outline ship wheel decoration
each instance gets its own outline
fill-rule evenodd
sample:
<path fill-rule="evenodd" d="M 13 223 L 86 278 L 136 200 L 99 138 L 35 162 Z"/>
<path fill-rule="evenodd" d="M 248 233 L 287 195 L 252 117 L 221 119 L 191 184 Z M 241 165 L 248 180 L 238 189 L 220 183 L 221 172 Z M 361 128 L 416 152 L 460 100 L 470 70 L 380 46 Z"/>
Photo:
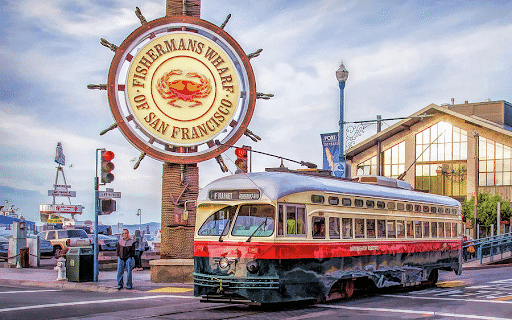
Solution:
<path fill-rule="evenodd" d="M 115 52 L 110 68 L 107 85 L 89 85 L 88 89 L 102 89 L 108 91 L 108 99 L 115 123 L 100 134 L 119 127 L 123 135 L 142 153 L 134 168 L 138 167 L 145 155 L 161 161 L 184 164 L 196 163 L 215 158 L 223 171 L 228 171 L 220 156 L 244 134 L 254 141 L 261 139 L 247 128 L 254 112 L 256 99 L 268 99 L 274 95 L 257 93 L 254 75 L 249 59 L 259 55 L 262 49 L 247 55 L 233 38 L 223 30 L 230 17 L 219 27 L 200 19 L 187 16 L 164 17 L 148 22 L 137 7 L 135 13 L 141 22 L 141 26 L 130 34 L 119 47 L 103 39 L 100 43 Z"/>

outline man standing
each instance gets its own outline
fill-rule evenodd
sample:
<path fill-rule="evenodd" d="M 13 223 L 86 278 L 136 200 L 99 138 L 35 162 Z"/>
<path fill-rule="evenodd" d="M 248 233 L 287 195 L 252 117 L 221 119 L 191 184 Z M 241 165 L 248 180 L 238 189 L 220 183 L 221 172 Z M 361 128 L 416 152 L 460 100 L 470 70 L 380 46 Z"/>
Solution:
<path fill-rule="evenodd" d="M 117 248 L 116 252 L 118 257 L 117 266 L 117 289 L 120 290 L 122 289 L 124 284 L 123 277 L 125 268 L 127 272 L 127 276 L 126 287 L 129 290 L 133 289 L 132 278 L 132 270 L 134 266 L 135 245 L 135 241 L 130 238 L 128 229 L 123 229 L 122 238 L 118 240 Z"/>

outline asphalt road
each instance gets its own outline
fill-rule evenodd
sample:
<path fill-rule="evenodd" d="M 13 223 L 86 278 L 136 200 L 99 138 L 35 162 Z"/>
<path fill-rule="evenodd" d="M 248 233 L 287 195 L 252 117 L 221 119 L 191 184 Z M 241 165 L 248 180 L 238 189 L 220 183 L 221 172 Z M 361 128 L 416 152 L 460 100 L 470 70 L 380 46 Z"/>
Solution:
<path fill-rule="evenodd" d="M 279 319 L 297 320 L 304 319 L 484 319 L 492 320 L 512 319 L 512 267 L 497 268 L 465 271 L 462 276 L 456 276 L 451 272 L 441 272 L 438 286 L 431 288 L 421 288 L 394 290 L 380 290 L 376 293 L 360 292 L 351 299 L 318 304 L 279 305 L 274 308 L 239 305 L 213 304 L 200 303 L 190 292 L 139 292 L 123 290 L 115 293 L 107 293 L 52 290 L 43 288 L 25 287 L 0 287 L 0 319 L 137 319 L 144 318 L 167 319 Z"/>

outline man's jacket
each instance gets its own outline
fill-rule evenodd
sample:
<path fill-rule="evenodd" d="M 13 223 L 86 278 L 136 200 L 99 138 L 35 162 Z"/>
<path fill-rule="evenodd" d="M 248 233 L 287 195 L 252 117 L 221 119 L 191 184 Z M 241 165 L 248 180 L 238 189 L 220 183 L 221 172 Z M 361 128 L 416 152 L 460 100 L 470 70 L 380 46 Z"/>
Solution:
<path fill-rule="evenodd" d="M 118 242 L 116 250 L 117 254 L 118 257 L 124 261 L 128 258 L 133 257 L 134 257 L 135 253 L 135 242 L 134 240 L 130 238 L 127 240 L 123 239 L 125 238 L 121 238 Z"/>

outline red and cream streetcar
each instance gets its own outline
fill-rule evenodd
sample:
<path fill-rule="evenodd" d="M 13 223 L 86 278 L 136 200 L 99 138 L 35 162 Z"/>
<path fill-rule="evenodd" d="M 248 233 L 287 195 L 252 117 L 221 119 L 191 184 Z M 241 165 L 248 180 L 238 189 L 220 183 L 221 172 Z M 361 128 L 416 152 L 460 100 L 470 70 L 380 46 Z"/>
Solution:
<path fill-rule="evenodd" d="M 409 184 L 402 181 L 376 176 L 361 177 L 353 181 L 294 172 L 262 172 L 260 173 L 238 174 L 214 181 L 201 190 L 198 198 L 194 247 L 194 293 L 205 301 L 273 303 L 304 300 L 322 300 L 352 296 L 356 288 L 373 285 L 379 288 L 390 286 L 408 286 L 437 282 L 438 270 L 451 270 L 461 274 L 461 238 L 462 228 L 460 203 L 452 198 L 413 191 Z"/>

